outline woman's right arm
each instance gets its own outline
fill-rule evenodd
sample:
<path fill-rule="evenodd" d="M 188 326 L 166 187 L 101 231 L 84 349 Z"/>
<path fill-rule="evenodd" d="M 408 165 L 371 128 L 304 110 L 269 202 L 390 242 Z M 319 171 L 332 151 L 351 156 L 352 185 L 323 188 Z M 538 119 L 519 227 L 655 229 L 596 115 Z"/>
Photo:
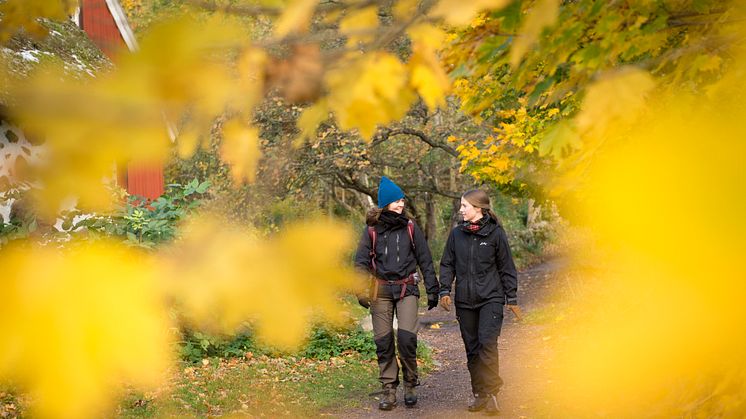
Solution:
<path fill-rule="evenodd" d="M 455 265 L 454 230 L 452 230 L 448 237 L 444 251 L 441 259 L 439 276 L 440 282 L 440 295 L 450 295 L 453 282 L 455 278 L 455 270 L 454 263 Z"/>
<path fill-rule="evenodd" d="M 363 231 L 363 233 L 360 239 L 354 261 L 354 266 L 358 269 L 368 274 L 371 270 L 370 262 L 371 262 L 370 256 L 371 244 L 372 246 L 371 239 L 367 227 Z"/>

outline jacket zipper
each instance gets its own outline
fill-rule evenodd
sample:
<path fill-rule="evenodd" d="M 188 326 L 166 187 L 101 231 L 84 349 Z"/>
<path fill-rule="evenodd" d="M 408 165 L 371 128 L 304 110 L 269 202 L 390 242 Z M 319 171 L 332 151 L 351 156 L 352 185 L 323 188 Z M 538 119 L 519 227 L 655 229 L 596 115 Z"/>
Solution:
<path fill-rule="evenodd" d="M 474 260 L 474 244 L 476 241 L 476 236 L 474 236 L 470 247 L 469 259 L 470 279 L 468 282 L 469 298 L 469 302 L 473 304 L 475 303 L 474 296 L 474 283 L 476 279 L 474 273 L 475 273 Z"/>
<path fill-rule="evenodd" d="M 400 257 L 399 250 L 400 252 L 399 246 L 399 242 L 400 236 L 398 232 L 396 235 L 396 247 L 397 263 L 400 262 Z"/>

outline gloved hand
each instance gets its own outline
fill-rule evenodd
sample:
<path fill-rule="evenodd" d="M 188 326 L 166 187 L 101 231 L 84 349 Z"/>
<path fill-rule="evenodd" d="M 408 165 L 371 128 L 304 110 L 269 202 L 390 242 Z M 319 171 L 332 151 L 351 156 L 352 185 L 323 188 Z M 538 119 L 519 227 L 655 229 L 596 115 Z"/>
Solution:
<path fill-rule="evenodd" d="M 437 294 L 429 294 L 427 295 L 428 303 L 428 310 L 432 310 L 434 308 L 438 305 L 438 298 Z"/>
<path fill-rule="evenodd" d="M 440 304 L 443 309 L 447 311 L 451 311 L 451 303 L 452 303 L 450 295 L 443 295 L 440 300 Z"/>
<path fill-rule="evenodd" d="M 358 301 L 361 306 L 367 309 L 369 309 L 371 305 L 371 302 L 369 297 L 368 296 L 360 295 L 361 296 L 357 296 Z"/>

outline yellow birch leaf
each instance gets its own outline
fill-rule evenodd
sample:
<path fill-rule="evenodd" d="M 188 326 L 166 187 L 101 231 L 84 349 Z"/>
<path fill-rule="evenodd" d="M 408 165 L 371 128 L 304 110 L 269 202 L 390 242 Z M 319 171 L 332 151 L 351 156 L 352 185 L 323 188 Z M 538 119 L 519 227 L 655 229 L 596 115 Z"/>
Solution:
<path fill-rule="evenodd" d="M 378 11 L 376 6 L 371 6 L 358 10 L 354 11 L 340 21 L 340 32 L 348 36 L 347 46 L 354 47 L 361 43 L 367 42 L 373 39 L 374 35 L 365 33 L 370 32 L 377 28 L 379 24 L 378 19 Z"/>
<path fill-rule="evenodd" d="M 448 24 L 456 26 L 466 25 L 470 23 L 475 16 L 481 11 L 499 9 L 509 4 L 512 0 L 472 0 L 468 1 L 460 0 L 440 0 L 430 13 L 431 16 L 436 17 L 443 18 Z"/>
<path fill-rule="evenodd" d="M 221 159 L 231 165 L 231 174 L 235 182 L 239 184 L 245 181 L 251 183 L 255 180 L 256 172 L 256 167 L 261 154 L 259 146 L 259 140 L 258 129 L 242 122 L 237 119 L 233 119 L 225 123 L 223 127 L 223 137 L 220 149 Z"/>
<path fill-rule="evenodd" d="M 556 22 L 559 14 L 559 10 L 560 0 L 538 0 L 534 6 L 529 12 L 519 31 L 520 36 L 516 36 L 510 52 L 510 65 L 515 68 L 528 50 L 538 39 L 541 32 L 545 27 L 552 25 Z"/>
<path fill-rule="evenodd" d="M 325 81 L 330 92 L 328 99 L 329 106 L 339 123 L 340 128 L 347 130 L 358 128 L 362 137 L 366 140 L 370 140 L 378 124 L 384 124 L 400 118 L 405 115 L 414 99 L 414 94 L 407 86 L 407 72 L 405 66 L 392 54 L 382 52 L 370 53 L 343 67 L 330 70 L 326 75 Z"/>
<path fill-rule="evenodd" d="M 298 146 L 307 139 L 314 138 L 319 124 L 329 118 L 329 108 L 326 100 L 323 99 L 303 110 L 297 121 L 297 126 L 301 132 L 294 141 L 294 145 Z"/>
<path fill-rule="evenodd" d="M 318 3 L 318 0 L 295 0 L 288 5 L 276 23 L 274 34 L 278 37 L 283 37 L 292 32 L 303 32 L 307 31 L 313 13 Z"/>
<path fill-rule="evenodd" d="M 433 67 L 422 63 L 414 66 L 411 76 L 410 83 L 417 91 L 424 101 L 430 110 L 434 110 L 439 107 L 443 107 L 446 103 L 445 98 L 447 92 L 450 84 L 448 78 L 443 70 L 439 66 Z"/>

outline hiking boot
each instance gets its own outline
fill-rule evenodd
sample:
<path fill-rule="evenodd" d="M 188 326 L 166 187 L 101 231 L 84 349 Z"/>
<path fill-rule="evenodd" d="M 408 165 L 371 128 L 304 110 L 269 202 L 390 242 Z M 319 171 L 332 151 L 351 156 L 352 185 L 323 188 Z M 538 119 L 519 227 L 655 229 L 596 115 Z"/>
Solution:
<path fill-rule="evenodd" d="M 487 398 L 487 401 L 485 410 L 485 414 L 490 416 L 494 416 L 499 414 L 500 412 L 500 407 L 497 400 L 496 395 L 489 394 Z"/>
<path fill-rule="evenodd" d="M 389 411 L 396 407 L 396 388 L 390 387 L 384 387 L 379 404 L 379 410 Z"/>
<path fill-rule="evenodd" d="M 478 394 L 474 394 L 474 399 L 468 406 L 468 412 L 478 412 L 482 410 L 487 406 L 489 399 L 489 395 Z"/>
<path fill-rule="evenodd" d="M 416 389 L 412 386 L 405 386 L 404 400 L 406 408 L 407 407 L 411 407 L 415 406 L 418 400 L 415 390 Z"/>

